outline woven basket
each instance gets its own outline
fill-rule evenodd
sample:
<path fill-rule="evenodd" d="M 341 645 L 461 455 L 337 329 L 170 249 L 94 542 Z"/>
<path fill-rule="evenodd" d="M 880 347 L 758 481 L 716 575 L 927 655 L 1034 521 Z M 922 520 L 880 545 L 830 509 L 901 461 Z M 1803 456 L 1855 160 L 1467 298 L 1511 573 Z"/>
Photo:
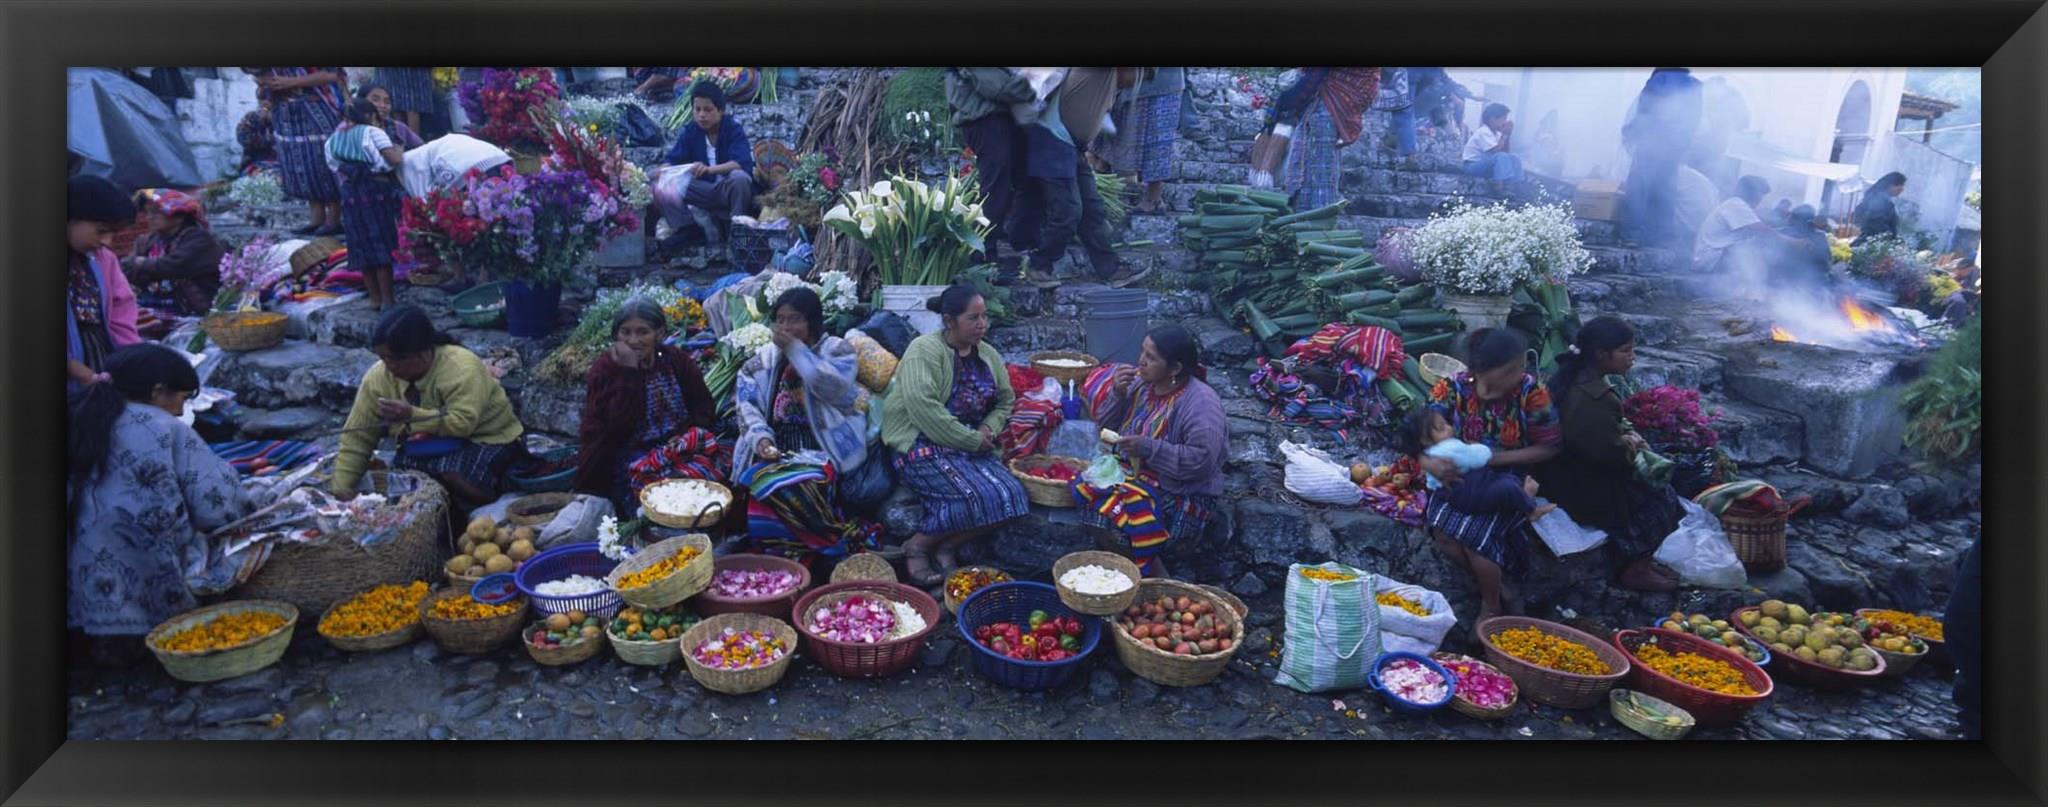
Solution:
<path fill-rule="evenodd" d="M 1510 700 L 1504 706 L 1489 709 L 1473 703 L 1461 697 L 1454 697 L 1450 705 L 1453 710 L 1472 718 L 1483 721 L 1497 720 L 1511 715 L 1520 702 L 1519 688 L 1510 677 Z M 1481 660 L 1466 655 L 1439 651 L 1431 654 L 1430 658 L 1440 664 L 1465 663 L 1484 668 L 1505 676 L 1498 668 Z"/>
<path fill-rule="evenodd" d="M 177 615 L 156 626 L 146 635 L 146 644 L 171 676 L 181 681 L 200 683 L 231 679 L 257 671 L 278 661 L 289 647 L 300 611 L 288 602 L 243 600 L 203 607 Z M 265 611 L 283 616 L 287 620 L 284 625 L 268 634 L 251 639 L 233 647 L 190 653 L 171 652 L 160 648 L 159 643 L 173 634 L 221 616 L 249 611 Z"/>
<path fill-rule="evenodd" d="M 953 575 L 965 572 L 979 571 L 1000 576 L 988 585 L 1003 582 L 1010 582 L 1015 579 L 1006 572 L 991 566 L 962 566 L 946 576 L 949 583 Z M 949 613 L 958 614 L 958 609 L 967 597 L 972 595 L 972 590 L 964 596 L 956 597 L 948 590 L 944 592 L 944 603 Z"/>
<path fill-rule="evenodd" d="M 640 551 L 616 566 L 606 578 L 606 583 L 613 588 L 624 601 L 637 607 L 656 610 L 669 607 L 701 592 L 709 585 L 713 571 L 712 544 L 708 536 L 698 533 L 663 540 Z M 628 575 L 650 567 L 682 551 L 686 547 L 695 547 L 699 553 L 680 568 L 641 588 L 625 589 L 620 587 L 620 581 Z"/>
<path fill-rule="evenodd" d="M 1106 626 L 1113 637 L 1119 660 L 1135 674 L 1158 685 L 1184 687 L 1205 685 L 1221 675 L 1242 645 L 1244 633 L 1244 619 L 1229 619 L 1232 648 L 1205 655 L 1191 656 L 1177 655 L 1139 641 L 1120 624 Z M 1218 608 L 1217 613 L 1235 612 L 1231 605 L 1198 586 L 1174 580 L 1153 579 L 1139 582 L 1137 598 L 1142 601 L 1162 596 L 1199 598 Z"/>
<path fill-rule="evenodd" d="M 707 480 L 691 479 L 670 479 L 643 488 L 638 497 L 647 519 L 657 524 L 674 529 L 697 529 L 711 527 L 724 520 L 733 504 L 732 491 L 724 485 Z M 660 486 L 677 485 L 707 487 L 720 495 L 721 501 L 710 506 L 703 512 L 692 514 L 676 514 L 660 512 L 652 506 L 650 493 Z"/>
<path fill-rule="evenodd" d="M 924 592 L 901 583 L 860 581 L 833 584 L 811 591 L 798 600 L 793 614 L 809 655 L 821 666 L 835 675 L 852 678 L 881 678 L 899 673 L 915 663 L 941 618 L 938 602 Z M 827 607 L 855 595 L 907 603 L 916 609 L 927 625 L 922 631 L 900 639 L 869 644 L 834 641 L 817 636 L 808 629 L 809 617 L 818 607 Z"/>
<path fill-rule="evenodd" d="M 1067 381 L 1073 381 L 1078 387 L 1101 362 L 1097 357 L 1077 351 L 1052 351 L 1033 354 L 1029 358 L 1031 369 L 1043 376 L 1058 381 L 1063 388 Z M 1061 359 L 1085 361 L 1087 366 L 1075 368 L 1058 367 L 1044 364 L 1047 360 L 1061 360 Z"/>
<path fill-rule="evenodd" d="M 1720 517 L 1721 524 L 1738 558 L 1748 570 L 1759 572 L 1777 571 L 1786 567 L 1786 537 L 1787 517 L 1782 514 L 1763 516 L 1744 516 L 1730 513 Z"/>
<path fill-rule="evenodd" d="M 1886 677 L 1902 677 L 1923 660 L 1936 655 L 1937 649 L 1943 649 L 1941 642 L 1916 635 L 1913 635 L 1928 648 L 1922 653 L 1901 653 L 1882 649 L 1866 643 L 1876 654 L 1883 658 Z M 1854 613 L 1858 618 L 1869 619 L 1870 614 L 1882 609 L 1859 609 Z"/>
<path fill-rule="evenodd" d="M 1441 353 L 1425 353 L 1418 360 L 1419 370 L 1423 380 L 1433 385 L 1444 378 L 1450 377 L 1467 369 L 1463 363 L 1452 357 Z"/>
<path fill-rule="evenodd" d="M 706 617 L 723 614 L 746 613 L 781 618 L 790 617 L 796 599 L 811 586 L 812 580 L 809 568 L 793 560 L 770 555 L 741 553 L 715 558 L 712 563 L 712 577 L 723 571 L 786 571 L 797 575 L 797 586 L 786 593 L 769 598 L 747 599 L 721 597 L 708 589 L 694 596 L 693 610 Z"/>
<path fill-rule="evenodd" d="M 534 634 L 545 632 L 545 622 L 532 624 L 521 632 L 521 643 L 527 653 L 536 663 L 547 666 L 565 666 L 580 663 L 594 657 L 605 643 L 597 638 L 591 638 L 553 648 L 538 648 L 532 641 Z"/>
<path fill-rule="evenodd" d="M 1832 668 L 1822 664 L 1807 661 L 1792 653 L 1773 652 L 1770 671 L 1775 679 L 1822 689 L 1843 689 L 1873 682 L 1885 675 L 1888 660 L 1878 653 L 1878 665 L 1871 671 L 1858 671 Z M 1757 605 L 1736 609 L 1728 618 L 1729 624 L 1751 639 L 1757 639 L 1753 631 L 1742 622 L 1741 617 L 1745 612 L 1761 610 Z"/>
<path fill-rule="evenodd" d="M 1608 691 L 1629 674 L 1631 665 L 1627 656 L 1610 644 L 1581 631 L 1557 623 L 1524 617 L 1496 616 L 1479 625 L 1487 660 L 1516 682 L 1520 691 L 1532 702 L 1564 709 L 1583 709 L 1595 707 Z M 1512 628 L 1533 628 L 1549 635 L 1583 645 L 1608 664 L 1613 672 L 1598 676 L 1573 674 L 1541 667 L 1522 660 L 1500 649 L 1491 639 L 1496 633 Z"/>
<path fill-rule="evenodd" d="M 1086 468 L 1087 464 L 1077 459 L 1044 455 L 1032 455 L 1011 460 L 1007 469 L 1022 484 L 1031 503 L 1050 508 L 1071 508 L 1076 506 L 1072 490 L 1072 482 L 1037 476 L 1037 471 L 1051 465 L 1064 465 L 1075 469 L 1077 473 Z"/>
<path fill-rule="evenodd" d="M 1130 607 L 1137 595 L 1142 574 L 1134 562 L 1114 553 L 1099 551 L 1083 551 L 1069 554 L 1056 561 L 1052 569 L 1053 580 L 1061 602 L 1078 612 L 1093 616 L 1114 616 Z M 1087 595 L 1072 590 L 1059 581 L 1070 571 L 1089 564 L 1110 569 L 1128 577 L 1133 584 L 1121 593 L 1109 595 Z"/>
<path fill-rule="evenodd" d="M 1618 722 L 1652 740 L 1671 741 L 1681 739 L 1695 727 L 1696 721 L 1693 716 L 1680 707 L 1649 695 L 1617 687 L 1609 692 L 1610 712 Z M 1673 716 L 1679 718 L 1679 724 L 1675 726 L 1659 720 L 1655 716 L 1643 714 L 1631 702 L 1637 701 L 1662 716 Z"/>
<path fill-rule="evenodd" d="M 407 282 L 414 286 L 430 288 L 439 287 L 448 283 L 454 279 L 454 275 L 445 271 L 433 269 L 416 269 L 407 274 Z"/>
<path fill-rule="evenodd" d="M 352 637 L 334 636 L 319 630 L 318 625 L 324 623 L 328 615 L 350 600 L 343 600 L 331 606 L 316 625 L 316 632 L 333 646 L 343 651 L 357 653 L 376 652 L 409 644 L 423 635 L 423 628 L 417 617 L 405 626 L 383 633 L 370 636 Z"/>
<path fill-rule="evenodd" d="M 254 312 L 228 312 L 209 315 L 203 323 L 207 338 L 227 352 L 244 352 L 262 350 L 277 346 L 284 340 L 288 323 L 287 315 L 277 312 L 258 311 Z"/>
<path fill-rule="evenodd" d="M 708 618 L 685 632 L 680 641 L 680 648 L 699 647 L 727 628 L 742 631 L 759 631 L 773 635 L 789 649 L 782 658 L 765 666 L 746 670 L 724 670 L 711 668 L 697 661 L 692 652 L 681 653 L 691 677 L 707 689 L 725 694 L 738 695 L 753 693 L 773 686 L 784 677 L 797 653 L 798 633 L 788 623 L 770 616 L 750 613 L 728 613 Z"/>
<path fill-rule="evenodd" d="M 549 492 L 524 496 L 514 500 L 505 510 L 505 522 L 516 528 L 521 526 L 538 528 L 553 521 L 562 509 L 574 501 L 575 494 L 559 492 Z"/>
<path fill-rule="evenodd" d="M 659 667 L 672 663 L 680 657 L 681 636 L 661 641 L 629 641 L 607 631 L 606 635 L 618 657 L 624 662 L 640 666 Z"/>
<path fill-rule="evenodd" d="M 518 600 L 519 607 L 511 613 L 501 616 L 470 620 L 447 620 L 433 618 L 430 613 L 434 603 L 444 599 L 469 596 L 469 589 L 452 587 L 439 590 L 425 598 L 420 605 L 421 621 L 426 631 L 444 651 L 457 654 L 476 655 L 487 653 L 518 637 L 530 607 L 524 596 Z"/>
<path fill-rule="evenodd" d="M 276 544 L 264 566 L 235 591 L 238 597 L 289 601 L 305 613 L 323 613 L 335 603 L 379 585 L 401 584 L 430 579 L 443 571 L 442 562 L 447 556 L 441 537 L 448 517 L 447 495 L 441 486 L 423 473 L 408 471 L 367 473 L 366 477 L 372 490 L 388 496 L 395 478 L 407 478 L 418 487 L 399 501 L 412 504 L 413 519 L 401 526 L 395 537 L 367 548 L 350 539 L 309 543 L 283 542 Z"/>
<path fill-rule="evenodd" d="M 312 240 L 294 252 L 290 257 L 289 262 L 294 275 L 300 275 L 344 249 L 345 245 L 339 240 L 332 237 L 320 237 Z"/>
<path fill-rule="evenodd" d="M 1614 645 L 1630 655 L 1632 666 L 1632 684 L 1638 692 L 1654 696 L 1685 709 L 1699 722 L 1708 725 L 1728 725 L 1738 722 L 1753 708 L 1769 698 L 1774 689 L 1772 680 L 1761 668 L 1736 651 L 1693 635 L 1659 629 L 1618 631 L 1612 640 Z M 1653 640 L 1674 654 L 1685 652 L 1724 662 L 1735 667 L 1741 674 L 1746 684 L 1759 694 L 1746 696 L 1717 693 L 1685 683 L 1639 662 L 1635 655 L 1639 647 Z"/>
<path fill-rule="evenodd" d="M 889 562 L 876 553 L 861 553 L 849 557 L 837 564 L 828 580 L 832 584 L 864 582 L 897 583 L 898 579 L 896 572 Z"/>

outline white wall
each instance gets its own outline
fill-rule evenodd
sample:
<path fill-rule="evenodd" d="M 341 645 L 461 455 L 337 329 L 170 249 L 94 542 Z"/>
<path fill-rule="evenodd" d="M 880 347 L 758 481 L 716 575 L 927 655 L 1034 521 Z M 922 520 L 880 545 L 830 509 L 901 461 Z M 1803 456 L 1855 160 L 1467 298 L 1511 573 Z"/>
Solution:
<path fill-rule="evenodd" d="M 1912 203 L 1919 211 L 1917 228 L 1935 236 L 1940 245 L 1947 246 L 1960 217 L 1974 165 L 1948 155 L 1920 142 L 1912 135 L 1895 134 L 1890 137 L 1889 160 L 1884 164 L 1887 170 L 1895 170 L 1905 174 L 1908 180 L 1900 200 Z"/>
<path fill-rule="evenodd" d="M 192 79 L 194 98 L 178 99 L 175 106 L 181 129 L 193 153 L 203 177 L 210 179 L 231 176 L 240 164 L 241 150 L 235 138 L 235 127 L 247 113 L 257 108 L 256 87 L 253 78 L 237 67 L 218 67 L 220 79 Z"/>

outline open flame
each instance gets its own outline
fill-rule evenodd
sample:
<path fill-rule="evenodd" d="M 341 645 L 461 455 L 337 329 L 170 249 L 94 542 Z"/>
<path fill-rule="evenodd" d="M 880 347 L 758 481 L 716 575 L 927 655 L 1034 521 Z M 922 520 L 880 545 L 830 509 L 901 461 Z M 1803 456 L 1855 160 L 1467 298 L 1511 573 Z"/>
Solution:
<path fill-rule="evenodd" d="M 1771 337 L 1773 341 L 1782 342 L 1795 342 L 1800 341 L 1794 335 L 1782 327 L 1777 325 L 1773 325 L 1770 332 Z"/>
<path fill-rule="evenodd" d="M 1840 302 L 1840 309 L 1853 329 L 1857 331 L 1891 331 L 1890 325 L 1875 312 L 1865 308 L 1849 297 L 1843 297 Z"/>

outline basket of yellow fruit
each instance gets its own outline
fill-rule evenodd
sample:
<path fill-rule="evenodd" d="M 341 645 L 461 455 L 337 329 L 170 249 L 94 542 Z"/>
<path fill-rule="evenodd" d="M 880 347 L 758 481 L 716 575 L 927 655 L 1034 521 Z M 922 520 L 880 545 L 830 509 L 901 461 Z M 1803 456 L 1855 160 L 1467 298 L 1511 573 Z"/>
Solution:
<path fill-rule="evenodd" d="M 1774 656 L 1764 643 L 1741 632 L 1728 621 L 1697 613 L 1688 615 L 1681 611 L 1673 611 L 1664 619 L 1651 624 L 1650 627 L 1697 636 L 1736 651 L 1760 667 L 1769 667 Z"/>
<path fill-rule="evenodd" d="M 1786 681 L 1819 688 L 1845 688 L 1871 682 L 1884 675 L 1886 660 L 1866 644 L 1849 615 L 1809 611 L 1800 605 L 1768 600 L 1760 605 L 1735 609 L 1728 621 L 1743 633 L 1764 643 L 1772 652 L 1772 675 Z"/>
<path fill-rule="evenodd" d="M 633 665 L 658 667 L 673 663 L 681 657 L 681 636 L 699 621 L 697 616 L 682 608 L 650 609 L 629 606 L 624 608 L 612 619 L 606 634 L 614 650 L 621 660 Z"/>
<path fill-rule="evenodd" d="M 466 589 L 488 574 L 513 572 L 539 553 L 535 543 L 537 533 L 534 527 L 508 521 L 500 523 L 487 516 L 478 516 L 469 523 L 462 535 L 457 538 L 456 554 L 446 562 L 444 568 L 451 586 Z"/>
<path fill-rule="evenodd" d="M 179 680 L 196 683 L 225 680 L 252 673 L 278 661 L 289 646 L 298 616 L 297 607 L 285 602 L 252 600 L 223 603 L 182 613 L 156 626 L 146 637 L 146 644 L 171 676 Z"/>
<path fill-rule="evenodd" d="M 1931 654 L 1932 644 L 1920 635 L 1928 631 L 1939 637 L 1942 625 L 1937 621 L 1903 612 L 1880 609 L 1861 609 L 1856 612 L 1855 627 L 1862 632 L 1866 644 L 1885 660 L 1887 677 L 1901 677 Z"/>

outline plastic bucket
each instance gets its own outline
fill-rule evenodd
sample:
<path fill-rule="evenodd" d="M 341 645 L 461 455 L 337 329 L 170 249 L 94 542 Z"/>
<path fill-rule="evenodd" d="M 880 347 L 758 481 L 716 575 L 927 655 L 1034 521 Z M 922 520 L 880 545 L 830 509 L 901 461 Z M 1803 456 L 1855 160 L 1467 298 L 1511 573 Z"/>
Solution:
<path fill-rule="evenodd" d="M 881 309 L 901 316 L 921 335 L 936 332 L 942 328 L 944 322 L 939 315 L 928 310 L 927 305 L 929 300 L 945 291 L 946 286 L 908 285 L 886 285 L 881 287 Z"/>
<path fill-rule="evenodd" d="M 505 284 L 505 315 L 508 332 L 513 336 L 534 338 L 546 336 L 554 330 L 558 317 L 562 287 L 555 283 L 532 285 L 523 280 L 512 280 Z"/>
<path fill-rule="evenodd" d="M 1092 291 L 1086 299 L 1085 330 L 1085 351 L 1105 362 L 1135 364 L 1138 360 L 1147 328 L 1149 294 L 1143 289 L 1105 289 Z"/>

